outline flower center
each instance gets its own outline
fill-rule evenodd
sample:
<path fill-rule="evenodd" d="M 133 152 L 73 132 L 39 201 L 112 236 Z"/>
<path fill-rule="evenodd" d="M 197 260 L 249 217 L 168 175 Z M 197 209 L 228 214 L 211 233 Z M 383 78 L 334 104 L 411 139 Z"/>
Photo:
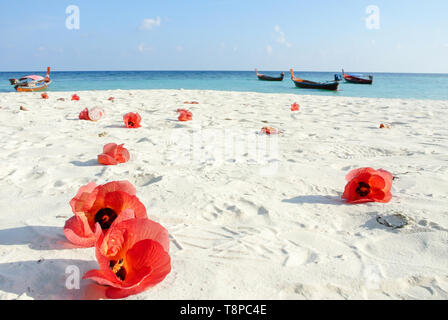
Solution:
<path fill-rule="evenodd" d="M 128 125 L 132 127 L 134 126 L 134 123 L 132 121 L 128 121 Z"/>
<path fill-rule="evenodd" d="M 113 260 L 110 261 L 109 266 L 112 271 L 120 280 L 124 281 L 126 277 L 126 273 L 127 275 L 125 268 L 123 267 L 124 261 L 124 259 L 122 258 L 117 261 Z"/>
<path fill-rule="evenodd" d="M 356 193 L 363 197 L 367 196 L 370 192 L 370 185 L 364 182 L 359 182 L 357 189 L 356 188 Z"/>
<path fill-rule="evenodd" d="M 117 215 L 115 211 L 109 208 L 103 208 L 98 211 L 95 216 L 95 223 L 97 223 L 98 222 L 103 230 L 108 229 L 116 218 L 117 218 Z"/>

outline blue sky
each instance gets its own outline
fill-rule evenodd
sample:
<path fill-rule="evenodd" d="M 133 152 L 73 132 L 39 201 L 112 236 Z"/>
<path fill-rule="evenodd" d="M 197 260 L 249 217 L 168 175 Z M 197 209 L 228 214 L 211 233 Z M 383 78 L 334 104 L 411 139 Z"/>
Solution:
<path fill-rule="evenodd" d="M 372 72 L 407 72 L 448 73 L 448 0 L 413 1 L 393 0 L 318 0 L 314 1 L 290 0 L 267 1 L 263 0 L 156 0 L 115 1 L 93 0 L 71 1 L 59 0 L 23 0 L 19 1 L 0 1 L 0 71 L 43 70 L 48 64 L 55 70 L 251 70 L 257 66 L 260 70 L 286 70 L 292 67 L 299 70 L 320 71 L 337 71 L 343 67 L 349 71 Z M 66 7 L 74 4 L 80 9 L 80 30 L 70 30 L 66 28 Z M 379 10 L 379 29 L 368 29 L 365 23 L 369 16 L 365 9 L 370 5 L 375 5 Z"/>

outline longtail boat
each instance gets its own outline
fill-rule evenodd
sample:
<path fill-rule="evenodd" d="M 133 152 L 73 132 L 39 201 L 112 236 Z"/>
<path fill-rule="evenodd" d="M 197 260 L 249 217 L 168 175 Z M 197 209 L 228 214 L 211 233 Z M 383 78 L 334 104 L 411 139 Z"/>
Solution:
<path fill-rule="evenodd" d="M 275 77 L 269 76 L 262 74 L 258 73 L 258 71 L 259 70 L 255 69 L 256 74 L 259 80 L 270 81 L 282 81 L 284 77 L 284 73 L 282 72 L 280 76 L 281 77 Z"/>
<path fill-rule="evenodd" d="M 338 89 L 339 82 L 337 81 L 319 82 L 315 82 L 302 79 L 295 77 L 294 74 L 293 69 L 290 69 L 291 74 L 291 78 L 295 85 L 300 88 L 311 89 L 317 89 L 332 90 L 334 91 Z"/>
<path fill-rule="evenodd" d="M 344 80 L 350 83 L 363 84 L 372 84 L 373 80 L 373 76 L 372 75 L 368 75 L 363 77 L 363 75 L 346 74 L 342 68 L 342 73 Z"/>
<path fill-rule="evenodd" d="M 11 85 L 13 85 L 16 91 L 21 92 L 30 92 L 41 91 L 47 89 L 51 83 L 50 76 L 49 78 L 50 71 L 50 67 L 47 67 L 47 72 L 45 77 L 37 75 L 28 75 L 23 77 L 19 79 L 9 79 Z"/>

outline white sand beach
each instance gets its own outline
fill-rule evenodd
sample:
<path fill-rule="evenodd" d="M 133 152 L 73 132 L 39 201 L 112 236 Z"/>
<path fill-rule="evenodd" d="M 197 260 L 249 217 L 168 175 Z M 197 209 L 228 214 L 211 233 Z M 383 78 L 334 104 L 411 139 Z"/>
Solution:
<path fill-rule="evenodd" d="M 167 228 L 171 236 L 170 251 L 173 271 L 160 284 L 130 299 L 448 299 L 448 101 L 351 98 L 346 97 L 187 90 L 115 90 L 109 91 L 49 92 L 49 100 L 42 99 L 40 93 L 0 93 L 0 299 L 97 299 L 103 297 L 105 288 L 89 280 L 81 280 L 79 289 L 67 289 L 66 281 L 71 265 L 79 268 L 81 275 L 97 266 L 94 248 L 79 249 L 68 243 L 63 232 L 64 221 L 73 216 L 69 203 L 80 187 L 92 181 L 100 184 L 117 180 L 127 180 L 136 186 L 137 195 L 147 208 L 149 217 Z M 345 176 L 350 170 L 360 167 L 382 168 L 393 173 L 392 200 L 388 203 L 346 204 L 340 198 L 346 184 Z M 130 162 L 113 166 L 101 166 L 96 160 L 104 145 L 111 142 L 124 143 L 131 156 Z M 393 229 L 378 223 L 376 217 L 403 214 L 409 220 L 405 228 Z M 96 122 L 78 120 L 79 111 L 87 107 L 102 107 L 105 112 L 104 118 Z M 142 128 L 125 129 L 122 118 L 126 112 L 138 112 L 142 117 Z M 176 112 L 177 108 L 188 108 L 193 114 L 193 121 L 179 123 Z M 258 134 L 263 125 L 284 130 L 277 137 Z M 269 141 L 269 151 L 264 158 L 260 145 Z M 300 104 L 300 111 L 289 111 L 293 101 Z M 80 101 L 69 101 L 73 93 L 80 95 Z M 391 128 L 379 129 L 381 123 L 390 124 Z M 183 104 L 184 101 L 199 101 L 196 105 Z M 116 97 L 114 102 L 106 100 L 111 96 Z"/>

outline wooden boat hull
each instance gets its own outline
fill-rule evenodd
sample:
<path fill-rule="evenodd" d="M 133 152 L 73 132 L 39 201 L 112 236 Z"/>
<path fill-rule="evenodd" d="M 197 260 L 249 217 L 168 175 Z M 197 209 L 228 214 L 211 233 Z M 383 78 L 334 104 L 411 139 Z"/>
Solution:
<path fill-rule="evenodd" d="M 319 82 L 315 82 L 298 78 L 294 76 L 294 72 L 292 68 L 291 70 L 290 68 L 291 78 L 294 83 L 296 87 L 307 89 L 319 89 L 336 91 L 338 88 L 339 82 L 337 81 Z"/>
<path fill-rule="evenodd" d="M 39 84 L 35 86 L 31 87 L 25 86 L 16 86 L 15 88 L 17 92 L 35 92 L 42 91 L 47 89 L 51 83 L 51 80 L 50 82 L 46 82 L 40 85 Z"/>
<path fill-rule="evenodd" d="M 256 74 L 259 80 L 268 81 L 282 81 L 284 77 L 284 74 L 283 71 L 279 77 L 275 77 L 269 76 L 262 74 L 258 73 L 258 71 L 259 70 L 255 69 Z"/>
<path fill-rule="evenodd" d="M 373 77 L 370 75 L 368 79 L 364 78 L 356 77 L 357 76 L 346 74 L 343 69 L 342 71 L 342 75 L 344 80 L 349 83 L 362 84 L 372 84 L 373 82 Z"/>
<path fill-rule="evenodd" d="M 371 79 L 365 79 L 354 77 L 353 77 L 347 76 L 349 77 L 344 77 L 344 80 L 349 83 L 362 84 L 372 84 L 373 82 L 373 80 Z"/>
<path fill-rule="evenodd" d="M 339 83 L 337 82 L 332 82 L 320 83 L 308 81 L 304 80 L 300 81 L 293 80 L 294 83 L 296 87 L 300 88 L 309 89 L 318 89 L 336 91 L 338 88 Z"/>
<path fill-rule="evenodd" d="M 282 75 L 279 77 L 274 77 L 263 75 L 257 75 L 259 80 L 268 81 L 282 81 L 284 77 L 284 75 Z"/>

